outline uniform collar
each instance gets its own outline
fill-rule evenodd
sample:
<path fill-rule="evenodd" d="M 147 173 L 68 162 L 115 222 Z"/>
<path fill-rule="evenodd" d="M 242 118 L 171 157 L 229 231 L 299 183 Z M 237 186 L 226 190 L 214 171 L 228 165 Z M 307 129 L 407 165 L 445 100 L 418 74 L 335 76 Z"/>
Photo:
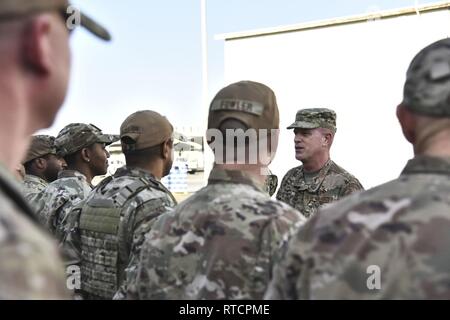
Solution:
<path fill-rule="evenodd" d="M 123 167 L 117 169 L 115 174 L 113 175 L 117 177 L 122 176 L 127 176 L 144 177 L 148 178 L 157 182 L 160 182 L 152 173 L 146 170 L 140 168 L 127 166 L 123 166 Z"/>
<path fill-rule="evenodd" d="M 175 204 L 177 204 L 177 201 L 170 191 L 164 185 L 161 181 L 156 178 L 153 174 L 146 170 L 140 168 L 127 166 L 123 166 L 123 167 L 117 169 L 114 175 L 113 176 L 114 178 L 118 178 L 122 176 L 130 176 L 134 177 L 139 178 L 143 180 L 147 179 L 159 187 L 159 189 L 165 192 L 172 199 Z"/>
<path fill-rule="evenodd" d="M 248 172 L 237 170 L 229 170 L 221 169 L 214 167 L 209 175 L 208 184 L 228 183 L 229 184 L 244 184 L 249 185 L 255 188 L 260 191 L 264 191 L 264 183 L 259 181 L 257 177 L 253 174 Z"/>
<path fill-rule="evenodd" d="M 93 186 L 92 184 L 87 182 L 87 179 L 85 175 L 78 171 L 74 170 L 64 170 L 58 173 L 58 179 L 69 178 L 76 178 L 84 182 L 92 188 L 93 188 Z"/>
<path fill-rule="evenodd" d="M 421 173 L 430 174 L 441 174 L 450 175 L 450 158 L 445 158 L 425 156 L 417 156 L 409 161 L 406 166 L 402 172 L 402 175 L 413 174 L 423 174 Z"/>
<path fill-rule="evenodd" d="M 58 179 L 65 178 L 70 178 L 75 177 L 82 178 L 86 180 L 87 180 L 86 176 L 78 171 L 74 170 L 64 170 L 58 173 Z"/>
<path fill-rule="evenodd" d="M 32 182 L 44 185 L 48 185 L 48 182 L 45 180 L 37 176 L 30 174 L 26 174 L 24 180 L 24 182 Z"/>
<path fill-rule="evenodd" d="M 299 179 L 296 179 L 294 185 L 298 188 L 303 191 L 306 190 L 309 192 L 313 193 L 317 192 L 320 187 L 325 179 L 331 167 L 334 163 L 331 159 L 319 170 L 319 171 L 317 175 L 314 177 L 310 183 L 306 183 L 304 176 L 304 169 L 302 165 L 300 168 L 299 175 Z"/>

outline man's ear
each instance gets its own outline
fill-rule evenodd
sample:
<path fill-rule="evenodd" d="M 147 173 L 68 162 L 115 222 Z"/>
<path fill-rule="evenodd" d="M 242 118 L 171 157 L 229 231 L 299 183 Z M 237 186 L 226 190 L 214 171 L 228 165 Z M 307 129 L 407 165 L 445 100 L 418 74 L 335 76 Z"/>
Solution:
<path fill-rule="evenodd" d="M 162 157 L 163 159 L 167 159 L 171 157 L 172 147 L 173 149 L 173 140 L 169 139 L 164 142 L 162 148 Z"/>
<path fill-rule="evenodd" d="M 47 75 L 50 73 L 52 60 L 52 49 L 50 35 L 52 26 L 51 23 L 51 19 L 49 15 L 39 15 L 36 17 L 31 19 L 27 24 L 24 30 L 23 37 L 24 41 L 23 42 L 22 59 L 24 64 L 27 69 L 39 75 Z"/>
<path fill-rule="evenodd" d="M 43 158 L 38 158 L 36 159 L 35 159 L 34 163 L 37 169 L 40 170 L 45 170 L 47 167 L 47 160 Z"/>
<path fill-rule="evenodd" d="M 80 153 L 81 155 L 82 160 L 87 163 L 89 163 L 91 160 L 91 156 L 89 148 L 83 148 Z"/>
<path fill-rule="evenodd" d="M 330 147 L 332 143 L 333 139 L 333 135 L 329 132 L 328 131 L 323 134 L 323 142 L 324 142 L 323 146 L 326 147 Z"/>
<path fill-rule="evenodd" d="M 416 119 L 412 113 L 406 108 L 401 103 L 397 108 L 396 112 L 398 120 L 399 120 L 403 133 L 405 137 L 410 143 L 414 143 L 416 139 L 416 135 L 415 131 L 416 125 Z"/>

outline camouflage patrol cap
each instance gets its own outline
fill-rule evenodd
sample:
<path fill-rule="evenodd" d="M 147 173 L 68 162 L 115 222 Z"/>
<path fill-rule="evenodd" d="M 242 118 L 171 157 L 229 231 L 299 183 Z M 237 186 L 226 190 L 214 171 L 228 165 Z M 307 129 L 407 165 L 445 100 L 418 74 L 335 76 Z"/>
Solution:
<path fill-rule="evenodd" d="M 336 131 L 336 114 L 333 110 L 325 108 L 310 108 L 308 109 L 303 109 L 298 111 L 296 115 L 296 119 L 294 123 L 290 125 L 287 129 L 293 129 L 298 128 L 305 129 L 326 128 L 331 130 Z"/>
<path fill-rule="evenodd" d="M 34 159 L 50 154 L 58 154 L 55 145 L 55 138 L 51 136 L 47 135 L 37 135 L 32 137 L 31 142 L 26 156 L 23 162 L 24 164 Z"/>
<path fill-rule="evenodd" d="M 208 129 L 218 129 L 223 121 L 230 118 L 239 120 L 246 124 L 248 128 L 257 129 L 279 129 L 279 113 L 275 95 L 273 91 L 267 86 L 263 84 L 251 81 L 241 81 L 232 84 L 220 90 L 213 99 L 210 105 L 208 121 Z"/>
<path fill-rule="evenodd" d="M 78 151 L 95 143 L 104 143 L 108 145 L 120 139 L 117 135 L 103 134 L 101 130 L 97 127 L 91 124 L 77 123 L 72 123 L 63 128 L 59 133 L 55 140 L 55 144 L 60 155 L 65 156 L 72 154 Z"/>
<path fill-rule="evenodd" d="M 429 116 L 440 117 L 450 117 L 450 39 L 447 38 L 434 43 L 421 50 L 412 61 L 407 72 L 407 77 L 404 88 L 404 96 L 402 104 L 413 112 Z"/>
<path fill-rule="evenodd" d="M 172 137 L 174 131 L 172 126 L 168 119 L 155 111 L 145 110 L 132 113 L 122 124 L 120 130 L 120 135 L 122 147 L 122 151 L 125 153 L 149 148 L 160 144 Z"/>
<path fill-rule="evenodd" d="M 32 14 L 55 10 L 59 11 L 68 17 L 67 9 L 70 5 L 68 0 L 0 0 L 0 21 L 8 20 L 21 17 Z M 86 15 L 80 12 L 80 25 L 98 37 L 104 40 L 109 41 L 111 37 L 108 31 L 103 27 Z"/>

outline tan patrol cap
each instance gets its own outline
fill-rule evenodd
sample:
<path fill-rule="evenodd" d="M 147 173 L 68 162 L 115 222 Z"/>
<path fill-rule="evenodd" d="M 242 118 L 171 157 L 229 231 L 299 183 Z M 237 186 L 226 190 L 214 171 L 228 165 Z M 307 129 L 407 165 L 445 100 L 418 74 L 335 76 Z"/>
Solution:
<path fill-rule="evenodd" d="M 149 148 L 161 144 L 173 136 L 173 127 L 167 118 L 154 111 L 148 110 L 136 112 L 129 116 L 122 124 L 120 130 L 120 135 L 122 147 L 122 151 L 125 153 Z"/>
<path fill-rule="evenodd" d="M 55 10 L 63 13 L 68 16 L 67 9 L 70 5 L 68 0 L 0 0 L 0 21 L 17 18 L 31 14 Z M 106 29 L 90 18 L 82 13 L 80 13 L 80 24 L 85 28 L 98 37 L 104 40 L 108 41 L 112 38 Z"/>
<path fill-rule="evenodd" d="M 34 159 L 50 154 L 57 154 L 57 150 L 55 144 L 55 138 L 51 136 L 45 135 L 37 135 L 32 137 L 32 139 L 26 157 L 23 161 L 24 164 Z"/>
<path fill-rule="evenodd" d="M 251 81 L 241 81 L 232 84 L 219 91 L 212 101 L 210 105 L 208 121 L 208 129 L 218 129 L 223 121 L 231 118 L 239 120 L 246 124 L 249 129 L 279 129 L 279 113 L 275 95 L 273 91 L 267 86 L 263 84 Z"/>

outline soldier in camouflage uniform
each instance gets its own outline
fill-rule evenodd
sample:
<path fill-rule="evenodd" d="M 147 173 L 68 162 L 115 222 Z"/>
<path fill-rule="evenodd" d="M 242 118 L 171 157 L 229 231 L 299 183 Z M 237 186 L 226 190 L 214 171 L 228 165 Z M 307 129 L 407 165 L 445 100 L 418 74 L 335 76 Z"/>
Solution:
<path fill-rule="evenodd" d="M 43 135 L 32 136 L 32 140 L 26 157 L 23 162 L 26 174 L 22 186 L 22 193 L 33 208 L 37 205 L 30 200 L 35 199 L 37 194 L 43 191 L 47 187 L 49 183 L 57 179 L 58 174 L 66 165 L 64 159 L 58 155 L 54 142 L 55 138 L 51 136 Z"/>
<path fill-rule="evenodd" d="M 67 169 L 59 173 L 58 179 L 48 185 L 45 190 L 32 199 L 37 204 L 37 213 L 48 229 L 60 240 L 62 239 L 65 227 L 65 222 L 67 215 L 74 206 L 80 201 L 87 197 L 92 189 L 91 181 L 93 177 L 106 174 L 107 171 L 109 154 L 104 147 L 118 140 L 118 136 L 103 134 L 100 129 L 90 124 L 76 123 L 72 123 L 63 128 L 56 138 L 55 143 L 56 147 L 67 163 Z"/>
<path fill-rule="evenodd" d="M 1 84 L 0 89 L 0 129 L 0 299 L 61 299 L 69 297 L 66 290 L 62 263 L 57 253 L 57 248 L 50 238 L 41 230 L 31 210 L 21 195 L 19 186 L 15 181 L 11 173 L 22 160 L 28 146 L 28 141 L 24 137 L 30 136 L 33 132 L 51 125 L 58 110 L 62 104 L 66 92 L 70 66 L 69 43 L 69 33 L 61 14 L 67 10 L 68 2 L 61 0 L 15 0 L 13 1 L 0 1 L 0 80 Z M 102 28 L 89 19 L 87 23 L 84 19 L 82 24 L 92 31 Z"/>
<path fill-rule="evenodd" d="M 397 115 L 407 140 L 414 145 L 415 158 L 409 161 L 399 178 L 365 192 L 353 195 L 322 211 L 312 218 L 291 242 L 286 259 L 274 270 L 275 276 L 266 298 L 279 299 L 450 299 L 450 120 L 450 38 L 433 43 L 422 50 L 413 60 L 407 73 L 403 101 L 397 109 Z"/>
<path fill-rule="evenodd" d="M 279 115 L 275 96 L 271 89 L 262 84 L 248 81 L 243 81 L 229 86 L 221 90 L 211 103 L 208 124 L 208 135 L 215 132 L 214 142 L 209 137 L 209 144 L 216 151 L 214 167 L 209 177 L 208 185 L 183 202 L 172 212 L 165 214 L 156 220 L 142 247 L 138 270 L 128 273 L 128 299 L 261 299 L 271 277 L 272 265 L 279 255 L 283 240 L 287 239 L 290 233 L 304 221 L 299 212 L 280 202 L 271 199 L 264 191 L 265 176 L 260 174 L 265 171 L 276 150 L 276 145 L 271 144 L 269 152 L 262 152 L 256 163 L 249 163 L 248 158 L 241 164 L 237 164 L 233 161 L 224 163 L 218 152 L 232 153 L 232 148 L 226 149 L 226 140 L 217 143 L 227 130 L 244 129 L 259 132 L 259 129 L 274 129 L 270 134 L 279 134 Z M 242 146 L 236 147 L 249 149 L 249 142 Z M 258 139 L 263 140 L 262 133 Z"/>
<path fill-rule="evenodd" d="M 65 242 L 72 242 L 72 247 L 81 252 L 81 276 L 83 297 L 87 299 L 112 299 L 119 287 L 123 282 L 123 287 L 116 297 L 120 299 L 126 291 L 126 281 L 124 281 L 124 269 L 129 263 L 130 252 L 138 256 L 145 234 L 149 231 L 152 221 L 160 215 L 172 209 L 176 204 L 176 200 L 159 180 L 170 172 L 173 161 L 173 127 L 167 119 L 156 112 L 147 110 L 137 112 L 129 116 L 123 123 L 121 127 L 121 142 L 127 165 L 117 170 L 114 175 L 103 180 L 82 203 L 79 208 L 71 212 L 71 219 L 75 219 L 75 224 L 72 222 L 70 239 Z"/>
<path fill-rule="evenodd" d="M 277 195 L 277 199 L 286 203 L 297 209 L 307 218 L 312 216 L 320 206 L 335 201 L 364 188 L 356 178 L 333 162 L 330 158 L 330 150 L 336 130 L 336 115 L 334 111 L 324 108 L 316 108 L 312 109 L 304 109 L 297 112 L 295 122 L 287 129 L 294 129 L 295 139 L 294 139 L 296 155 L 296 159 L 302 162 L 301 166 L 294 168 L 287 172 L 283 179 Z"/>

